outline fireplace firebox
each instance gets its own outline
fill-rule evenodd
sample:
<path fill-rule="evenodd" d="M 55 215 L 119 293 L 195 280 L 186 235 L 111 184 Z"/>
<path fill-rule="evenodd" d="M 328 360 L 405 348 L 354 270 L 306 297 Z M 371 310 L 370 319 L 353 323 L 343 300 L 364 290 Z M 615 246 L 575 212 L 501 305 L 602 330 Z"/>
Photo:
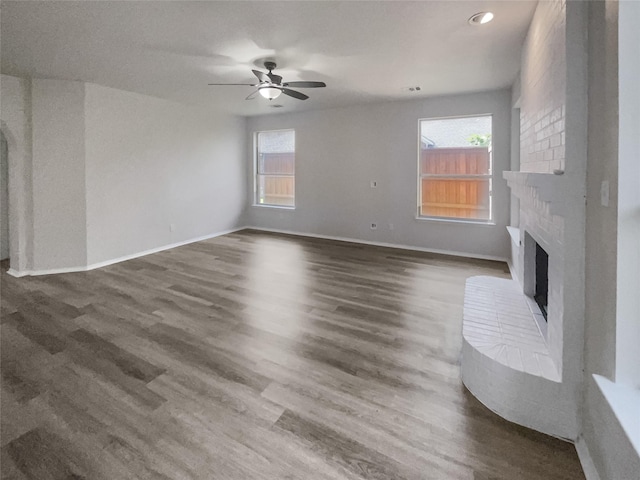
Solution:
<path fill-rule="evenodd" d="M 547 253 L 540 245 L 536 243 L 535 264 L 535 286 L 534 299 L 540 309 L 545 321 L 547 321 L 548 299 L 548 261 L 549 257 Z"/>

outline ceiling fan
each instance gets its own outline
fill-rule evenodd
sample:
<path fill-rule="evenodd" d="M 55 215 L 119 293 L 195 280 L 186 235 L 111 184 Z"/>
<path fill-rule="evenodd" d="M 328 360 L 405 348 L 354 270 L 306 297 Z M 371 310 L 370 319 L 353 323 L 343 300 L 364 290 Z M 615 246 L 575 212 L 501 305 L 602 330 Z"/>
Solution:
<path fill-rule="evenodd" d="M 281 93 L 300 100 L 307 100 L 308 96 L 300 92 L 293 90 L 287 87 L 306 88 L 313 88 L 326 87 L 325 82 L 311 81 L 304 81 L 282 82 L 282 77 L 271 72 L 276 68 L 276 63 L 271 61 L 264 61 L 264 67 L 268 70 L 268 74 L 257 70 L 251 70 L 260 82 L 255 84 L 229 83 L 212 83 L 208 85 L 237 85 L 257 87 L 258 89 L 245 98 L 248 100 L 253 99 L 258 93 L 265 98 L 272 100 L 278 97 Z"/>

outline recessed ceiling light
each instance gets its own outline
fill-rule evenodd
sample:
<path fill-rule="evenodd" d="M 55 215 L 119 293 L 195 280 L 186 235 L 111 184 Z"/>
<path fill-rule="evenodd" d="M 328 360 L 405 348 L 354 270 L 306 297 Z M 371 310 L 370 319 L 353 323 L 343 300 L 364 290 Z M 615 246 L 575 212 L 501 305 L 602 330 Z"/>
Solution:
<path fill-rule="evenodd" d="M 468 23 L 472 25 L 478 25 L 485 24 L 491 21 L 494 17 L 493 13 L 491 12 L 480 12 L 473 15 L 473 16 L 469 18 Z"/>

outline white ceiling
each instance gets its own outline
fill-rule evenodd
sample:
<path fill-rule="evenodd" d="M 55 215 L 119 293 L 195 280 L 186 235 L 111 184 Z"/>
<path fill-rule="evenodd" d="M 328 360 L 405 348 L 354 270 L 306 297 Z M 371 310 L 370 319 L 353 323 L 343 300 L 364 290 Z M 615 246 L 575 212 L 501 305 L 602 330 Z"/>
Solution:
<path fill-rule="evenodd" d="M 206 105 L 243 116 L 326 108 L 336 106 L 495 89 L 511 85 L 517 72 L 522 44 L 535 7 L 536 1 L 338 1 L 170 2 L 152 1 L 130 2 L 89 1 L 1 2 L 1 72 L 9 75 L 79 80 L 193 104 Z M 207 87 L 212 82 L 251 83 L 256 79 L 250 70 L 261 66 L 264 58 L 275 59 L 284 81 L 315 80 L 327 82 L 327 88 L 303 90 L 311 97 L 303 102 L 283 95 L 274 102 L 284 106 L 273 110 L 266 99 L 243 100 L 253 89 L 241 86 Z M 495 21 L 482 26 L 470 26 L 467 18 L 480 11 L 494 11 Z M 408 86 L 421 86 L 419 94 L 402 90 Z"/>

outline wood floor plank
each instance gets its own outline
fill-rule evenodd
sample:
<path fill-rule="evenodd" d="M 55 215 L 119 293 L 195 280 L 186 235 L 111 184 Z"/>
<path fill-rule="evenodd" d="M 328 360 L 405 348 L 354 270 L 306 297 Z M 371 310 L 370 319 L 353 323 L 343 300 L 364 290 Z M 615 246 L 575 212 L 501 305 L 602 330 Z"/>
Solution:
<path fill-rule="evenodd" d="M 321 423 L 308 420 L 287 410 L 276 423 L 275 427 L 289 431 L 312 446 L 331 462 L 339 465 L 365 479 L 380 480 L 395 479 L 399 480 L 424 479 L 424 473 L 417 470 L 414 466 L 401 463 L 380 452 L 368 448 L 353 438 L 343 435 Z"/>
<path fill-rule="evenodd" d="M 165 369 L 155 366 L 136 356 L 123 350 L 112 343 L 84 329 L 78 329 L 70 334 L 69 337 L 81 344 L 91 351 L 92 354 L 105 359 L 109 362 L 115 364 L 124 374 L 147 383 L 166 371 Z"/>
<path fill-rule="evenodd" d="M 89 478 L 84 470 L 71 453 L 75 450 L 62 443 L 62 439 L 40 428 L 37 428 L 26 433 L 10 443 L 7 447 L 8 455 L 22 473 L 28 478 L 37 478 L 43 480 L 50 480 L 67 479 L 80 480 Z"/>
<path fill-rule="evenodd" d="M 425 438 L 415 432 L 418 422 L 412 418 L 412 427 L 403 430 L 398 425 L 398 414 L 393 412 L 394 422 L 384 422 L 388 418 L 384 413 L 391 413 L 382 406 L 369 404 L 369 402 L 356 399 L 347 394 L 335 397 L 310 389 L 302 389 L 298 386 L 282 386 L 274 383 L 263 393 L 266 397 L 287 407 L 287 412 L 295 412 L 305 421 L 309 421 L 328 429 L 324 434 L 328 436 L 330 442 L 333 437 L 351 438 L 357 441 L 357 449 L 371 452 L 366 457 L 373 458 L 388 456 L 403 465 L 411 466 L 410 471 L 401 476 L 401 469 L 396 469 L 402 478 L 414 476 L 418 471 L 422 479 L 431 478 L 473 478 L 473 470 L 454 458 L 447 458 L 449 444 L 442 449 L 438 449 L 432 437 Z M 276 426 L 281 426 L 282 416 Z M 292 430 L 286 427 L 293 432 L 297 431 L 299 425 Z"/>
<path fill-rule="evenodd" d="M 572 445 L 506 422 L 481 405 L 460 383 L 461 321 L 465 279 L 473 275 L 509 276 L 506 264 L 246 230 L 83 273 L 14 278 L 6 274 L 6 263 L 0 274 L 2 434 L 0 479 L 67 479 L 250 480 L 292 479 L 343 480 L 383 479 L 486 480 L 582 480 L 584 476 Z"/>

